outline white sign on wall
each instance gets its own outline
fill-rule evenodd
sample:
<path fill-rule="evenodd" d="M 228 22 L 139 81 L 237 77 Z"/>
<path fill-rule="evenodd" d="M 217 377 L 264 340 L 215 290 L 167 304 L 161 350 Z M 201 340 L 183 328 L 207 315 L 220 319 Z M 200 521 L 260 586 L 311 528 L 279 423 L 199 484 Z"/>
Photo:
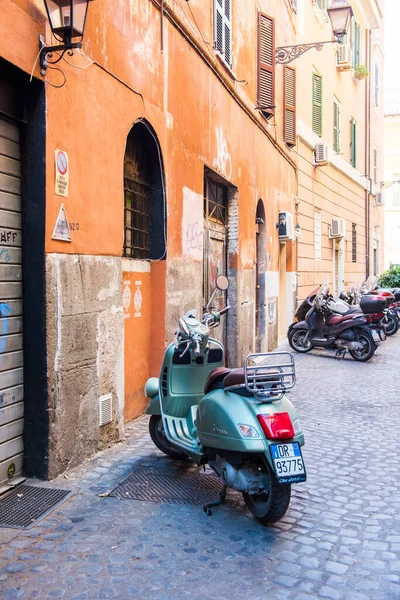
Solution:
<path fill-rule="evenodd" d="M 56 149 L 55 152 L 55 194 L 66 197 L 68 196 L 69 169 L 68 153 L 62 150 Z"/>
<path fill-rule="evenodd" d="M 203 219 L 203 195 L 194 192 L 188 188 L 183 187 L 183 205 L 182 228 L 182 251 L 183 255 L 189 257 L 194 261 L 203 261 L 203 232 L 204 228 Z"/>
<path fill-rule="evenodd" d="M 60 208 L 59 212 L 53 233 L 52 238 L 56 240 L 63 241 L 71 242 L 71 238 L 69 225 L 65 209 L 63 203 Z"/>

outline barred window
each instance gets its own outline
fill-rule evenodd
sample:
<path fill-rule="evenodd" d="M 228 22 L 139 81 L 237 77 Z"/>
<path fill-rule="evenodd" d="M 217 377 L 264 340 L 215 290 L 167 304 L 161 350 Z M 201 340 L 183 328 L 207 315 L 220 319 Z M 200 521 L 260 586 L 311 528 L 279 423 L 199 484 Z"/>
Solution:
<path fill-rule="evenodd" d="M 128 135 L 124 160 L 124 234 L 123 255 L 130 258 L 157 260 L 164 258 L 166 253 L 166 232 L 163 177 L 161 155 L 157 140 L 153 131 L 144 121 L 134 125 Z"/>

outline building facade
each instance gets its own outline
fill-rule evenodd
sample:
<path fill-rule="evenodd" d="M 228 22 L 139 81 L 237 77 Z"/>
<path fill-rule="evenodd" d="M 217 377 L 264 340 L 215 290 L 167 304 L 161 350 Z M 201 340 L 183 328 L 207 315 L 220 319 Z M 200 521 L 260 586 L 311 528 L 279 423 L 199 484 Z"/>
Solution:
<path fill-rule="evenodd" d="M 124 422 L 142 413 L 146 404 L 142 387 L 149 376 L 158 374 L 165 345 L 172 340 L 179 316 L 195 306 L 200 312 L 210 295 L 217 273 L 225 273 L 231 283 L 225 299 L 232 307 L 218 334 L 225 340 L 229 365 L 238 365 L 249 351 L 274 349 L 291 321 L 295 296 L 296 246 L 291 235 L 279 237 L 279 215 L 290 224 L 297 192 L 294 107 L 295 85 L 292 73 L 274 64 L 275 47 L 296 43 L 297 3 L 292 0 L 192 0 L 188 3 L 177 0 L 98 0 L 90 3 L 82 50 L 39 72 L 39 35 L 48 46 L 54 43 L 42 0 L 0 0 L 0 228 L 2 247 L 0 277 L 2 330 L 0 373 L 0 483 L 22 474 L 51 478 L 108 445 L 124 438 Z"/>
<path fill-rule="evenodd" d="M 382 193 L 384 197 L 385 207 L 385 270 L 391 264 L 400 265 L 400 90 L 392 90 L 387 92 L 387 99 L 385 102 L 385 121 L 384 125 L 385 139 L 384 176 L 384 182 L 382 188 Z"/>
<path fill-rule="evenodd" d="M 384 224 L 379 183 L 383 176 L 383 40 L 383 16 L 381 3 L 376 0 L 361 1 L 353 0 L 351 4 L 354 14 L 343 45 L 324 44 L 321 51 L 311 50 L 296 61 L 297 90 L 298 188 L 296 212 L 301 231 L 298 243 L 298 300 L 302 299 L 324 280 L 328 281 L 333 293 L 338 294 L 348 285 L 366 280 L 369 275 L 383 272 L 383 240 Z M 329 4 L 326 0 L 299 0 L 297 9 L 297 43 L 324 42 L 331 40 L 332 32 L 326 9 Z"/>

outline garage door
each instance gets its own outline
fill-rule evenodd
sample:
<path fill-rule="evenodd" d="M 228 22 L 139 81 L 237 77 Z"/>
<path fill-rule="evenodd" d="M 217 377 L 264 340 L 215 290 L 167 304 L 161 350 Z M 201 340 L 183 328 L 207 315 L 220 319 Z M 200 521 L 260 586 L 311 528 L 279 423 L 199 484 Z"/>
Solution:
<path fill-rule="evenodd" d="M 23 348 L 22 325 L 22 275 L 21 196 L 19 130 L 16 125 L 0 118 L 0 486 L 11 477 L 22 473 L 23 461 Z"/>

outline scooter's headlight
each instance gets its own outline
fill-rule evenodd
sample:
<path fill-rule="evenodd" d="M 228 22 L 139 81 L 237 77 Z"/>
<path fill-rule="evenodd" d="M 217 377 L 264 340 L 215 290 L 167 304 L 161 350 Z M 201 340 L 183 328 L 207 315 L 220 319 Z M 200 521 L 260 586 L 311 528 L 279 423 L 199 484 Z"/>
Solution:
<path fill-rule="evenodd" d="M 260 434 L 258 432 L 253 426 L 245 424 L 237 424 L 237 426 L 240 432 L 243 437 L 252 438 L 259 438 Z"/>
<path fill-rule="evenodd" d="M 302 433 L 302 430 L 301 425 L 299 419 L 296 419 L 293 423 L 293 428 L 295 435 L 298 435 Z"/>

